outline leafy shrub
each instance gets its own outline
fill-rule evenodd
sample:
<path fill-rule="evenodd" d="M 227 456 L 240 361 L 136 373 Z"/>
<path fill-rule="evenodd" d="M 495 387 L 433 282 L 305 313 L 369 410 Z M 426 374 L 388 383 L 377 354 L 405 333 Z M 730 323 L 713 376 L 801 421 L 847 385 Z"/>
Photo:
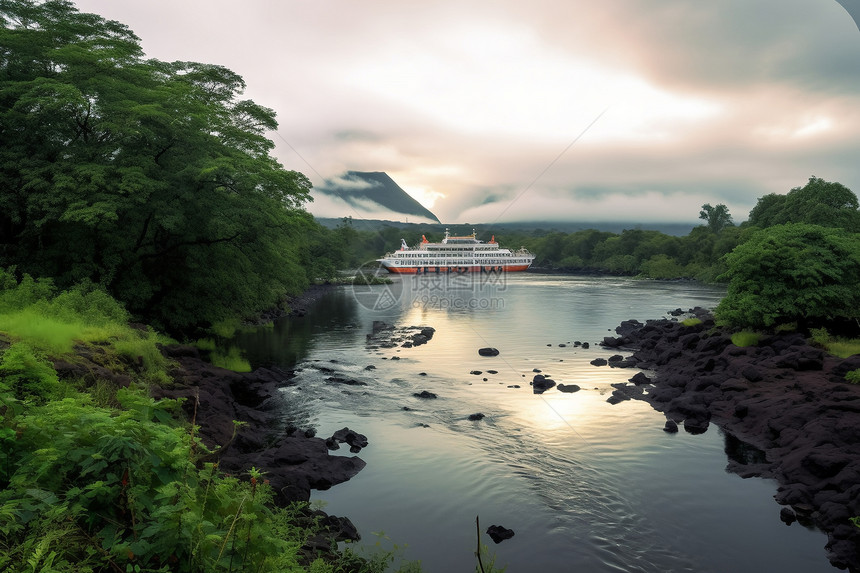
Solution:
<path fill-rule="evenodd" d="M 847 381 L 851 382 L 853 384 L 860 384 L 860 369 L 856 369 L 846 373 L 845 377 Z"/>
<path fill-rule="evenodd" d="M 817 345 L 822 347 L 826 347 L 830 343 L 831 339 L 829 334 L 826 328 L 814 328 L 810 330 L 810 337 L 813 343 Z"/>
<path fill-rule="evenodd" d="M 33 279 L 31 276 L 24 274 L 20 282 L 15 279 L 14 268 L 4 269 L 0 268 L 0 314 L 14 311 L 52 298 L 56 290 L 52 279 Z"/>
<path fill-rule="evenodd" d="M 59 383 L 56 372 L 48 361 L 36 353 L 28 344 L 19 342 L 12 345 L 4 351 L 0 359 L 0 393 L 8 392 L 17 400 L 35 400 L 40 402 L 49 399 L 56 390 Z"/>
<path fill-rule="evenodd" d="M 664 254 L 657 254 L 641 264 L 641 271 L 644 276 L 655 279 L 672 279 L 685 276 L 685 269 L 673 258 Z"/>
<path fill-rule="evenodd" d="M 186 571 L 287 571 L 297 566 L 297 551 L 306 532 L 294 526 L 288 510 L 270 509 L 271 492 L 259 473 L 252 472 L 250 482 L 218 474 L 216 464 L 195 464 L 196 457 L 207 452 L 201 443 L 171 421 L 176 401 L 156 401 L 137 391 L 123 389 L 118 394 L 124 410 L 94 407 L 85 394 L 54 401 L 20 415 L 14 422 L 18 436 L 4 444 L 11 470 L 0 494 L 0 550 L 8 570 L 24 570 L 35 561 L 43 571 L 143 570 Z"/>
<path fill-rule="evenodd" d="M 117 353 L 133 366 L 132 371 L 147 382 L 164 383 L 168 380 L 166 372 L 167 362 L 157 347 L 157 343 L 166 343 L 171 340 L 148 329 L 131 328 L 127 323 L 129 316 L 123 306 L 102 290 L 87 281 L 66 291 L 56 293 L 51 282 L 35 280 L 26 275 L 17 283 L 10 271 L 0 271 L 0 331 L 5 331 L 13 338 L 25 342 L 33 351 L 56 355 L 71 354 L 75 344 L 110 342 Z"/>
<path fill-rule="evenodd" d="M 836 229 L 804 224 L 775 225 L 759 231 L 724 257 L 727 269 L 723 278 L 729 281 L 727 294 L 714 311 L 720 323 L 743 328 L 773 327 L 783 323 L 795 322 L 800 325 L 820 324 L 834 318 L 857 318 L 860 310 L 860 238 L 855 234 Z"/>

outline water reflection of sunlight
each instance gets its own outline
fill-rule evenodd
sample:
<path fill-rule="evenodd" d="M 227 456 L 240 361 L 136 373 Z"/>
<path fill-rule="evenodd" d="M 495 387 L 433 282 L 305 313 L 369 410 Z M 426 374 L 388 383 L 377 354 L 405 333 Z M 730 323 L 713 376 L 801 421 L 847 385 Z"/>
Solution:
<path fill-rule="evenodd" d="M 577 426 L 582 425 L 584 420 L 595 415 L 594 410 L 589 408 L 589 400 L 583 400 L 581 396 L 573 394 L 564 394 L 556 391 L 537 396 L 532 400 L 525 400 L 519 404 L 519 408 L 515 416 L 517 421 L 532 429 L 542 432 L 550 432 L 559 431 L 568 432 Z"/>
<path fill-rule="evenodd" d="M 503 309 L 505 305 L 504 293 L 507 289 L 507 276 L 499 273 L 442 273 L 440 274 L 416 275 L 403 279 L 401 303 L 404 309 L 422 309 L 429 312 L 439 311 L 462 314 L 479 313 Z"/>

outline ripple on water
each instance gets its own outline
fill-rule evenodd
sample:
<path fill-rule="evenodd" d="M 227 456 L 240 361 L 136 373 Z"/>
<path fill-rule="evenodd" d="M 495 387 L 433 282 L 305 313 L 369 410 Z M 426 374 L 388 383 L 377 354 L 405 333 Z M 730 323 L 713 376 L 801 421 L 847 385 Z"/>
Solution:
<path fill-rule="evenodd" d="M 428 572 L 473 570 L 476 514 L 484 527 L 494 523 L 515 529 L 515 538 L 490 548 L 509 571 L 666 572 L 745 572 L 777 570 L 793 573 L 832 572 L 823 554 L 824 536 L 780 523 L 772 496 L 776 486 L 763 480 L 743 480 L 725 473 L 724 439 L 713 428 L 701 436 L 662 433 L 664 418 L 642 402 L 605 403 L 614 383 L 627 380 L 636 371 L 593 367 L 589 360 L 614 354 L 596 344 L 623 320 L 656 318 L 677 307 L 714 306 L 723 291 L 686 283 L 517 275 L 491 293 L 503 302 L 488 311 L 408 305 L 379 314 L 334 303 L 356 328 L 312 331 L 305 360 L 338 360 L 325 366 L 366 382 L 368 386 L 344 388 L 327 382 L 319 370 L 308 366 L 296 376 L 322 436 L 347 425 L 366 435 L 371 445 L 359 454 L 369 464 L 354 479 L 313 497 L 328 502 L 328 512 L 349 516 L 372 543 L 371 531 L 385 531 L 396 543 L 409 543 L 408 556 L 422 560 Z M 437 328 L 429 344 L 408 349 L 367 350 L 364 339 L 374 319 L 402 325 L 425 324 Z M 528 384 L 536 367 L 563 383 L 581 385 L 580 392 L 533 394 Z M 499 347 L 500 355 L 493 360 L 477 356 L 478 347 Z M 424 389 L 439 395 L 437 400 L 421 400 L 411 395 Z M 566 345 L 575 340 L 592 342 L 589 350 Z M 480 411 L 486 418 L 470 422 L 467 415 Z"/>

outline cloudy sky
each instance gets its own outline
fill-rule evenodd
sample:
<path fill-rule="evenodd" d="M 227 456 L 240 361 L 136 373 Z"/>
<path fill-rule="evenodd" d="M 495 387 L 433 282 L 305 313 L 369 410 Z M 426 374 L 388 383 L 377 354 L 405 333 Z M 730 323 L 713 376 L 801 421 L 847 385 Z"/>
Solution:
<path fill-rule="evenodd" d="M 384 171 L 444 222 L 487 222 L 532 219 L 695 222 L 702 203 L 726 203 L 737 221 L 744 220 L 759 196 L 802 186 L 812 175 L 843 183 L 860 195 L 860 29 L 837 0 L 590 0 L 420 0 L 232 0 L 76 0 L 79 9 L 126 23 L 141 38 L 146 55 L 163 60 L 190 60 L 223 65 L 242 75 L 248 84 L 246 96 L 277 111 L 276 155 L 287 168 L 304 172 L 317 186 L 347 171 Z M 320 200 L 308 209 L 323 215 L 348 215 L 324 212 L 329 203 Z"/>

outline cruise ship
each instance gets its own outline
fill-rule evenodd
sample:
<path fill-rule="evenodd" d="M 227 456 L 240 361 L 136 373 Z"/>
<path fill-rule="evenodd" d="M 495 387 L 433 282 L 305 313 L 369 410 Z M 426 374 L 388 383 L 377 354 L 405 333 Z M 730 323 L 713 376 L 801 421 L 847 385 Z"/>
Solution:
<path fill-rule="evenodd" d="M 493 236 L 489 242 L 478 240 L 474 229 L 470 236 L 451 236 L 446 228 L 444 239 L 438 243 L 429 242 L 422 234 L 422 241 L 414 247 L 410 247 L 401 238 L 401 248 L 377 260 L 388 272 L 402 274 L 483 272 L 509 272 L 524 271 L 530 267 L 535 256 L 523 247 L 515 251 L 500 247 Z"/>

